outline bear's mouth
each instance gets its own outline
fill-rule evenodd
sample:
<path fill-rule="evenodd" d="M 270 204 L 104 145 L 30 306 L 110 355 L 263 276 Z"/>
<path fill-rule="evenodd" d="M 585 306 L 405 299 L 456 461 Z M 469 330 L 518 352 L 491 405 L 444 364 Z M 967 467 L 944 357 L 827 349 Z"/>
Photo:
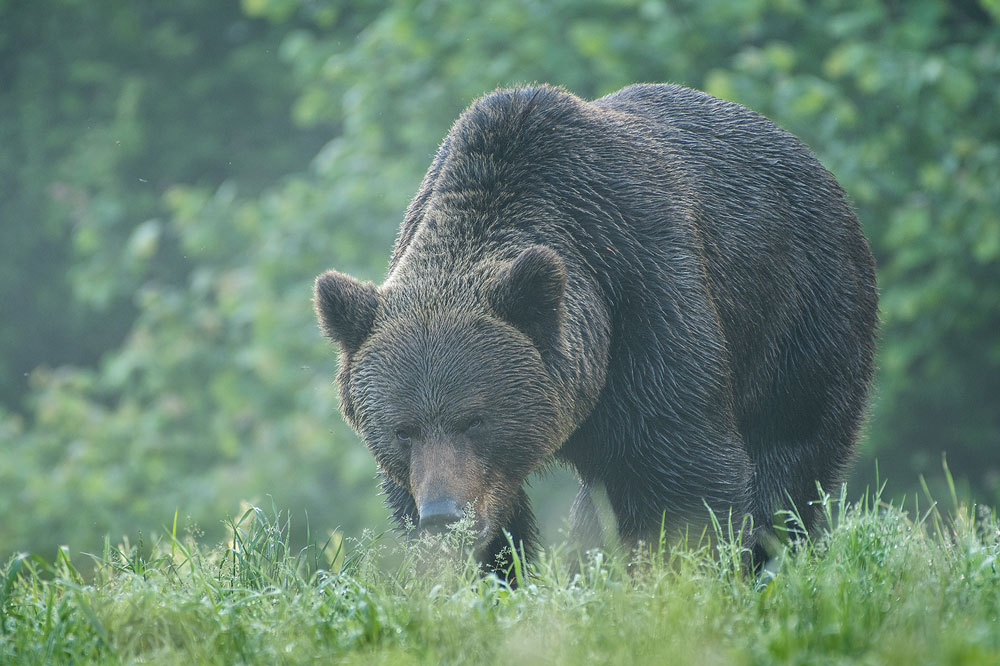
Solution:
<path fill-rule="evenodd" d="M 487 547 L 491 542 L 494 536 L 491 526 L 489 521 L 484 519 L 482 521 L 482 527 L 476 535 L 473 551 L 477 559 L 482 559 L 483 555 L 487 555 L 486 551 Z"/>
<path fill-rule="evenodd" d="M 474 511 L 473 504 L 468 504 L 463 512 L 455 514 L 455 517 L 444 520 L 428 520 L 422 516 L 419 522 L 419 532 L 423 535 L 428 535 L 435 539 L 441 539 L 447 542 L 452 542 L 471 548 L 477 552 L 486 547 L 491 540 L 496 536 L 492 521 Z"/>
<path fill-rule="evenodd" d="M 488 565 L 494 554 L 492 548 L 499 533 L 493 526 L 492 522 L 484 518 L 468 516 L 462 520 L 437 529 L 419 529 L 415 535 L 419 541 L 456 563 L 463 561 L 470 555 L 481 564 Z"/>

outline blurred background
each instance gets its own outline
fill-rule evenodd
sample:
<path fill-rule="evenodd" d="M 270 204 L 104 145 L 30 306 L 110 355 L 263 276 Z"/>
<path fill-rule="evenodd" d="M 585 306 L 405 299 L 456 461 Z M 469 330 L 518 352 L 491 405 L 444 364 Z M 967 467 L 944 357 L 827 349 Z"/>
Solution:
<path fill-rule="evenodd" d="M 334 349 L 318 333 L 310 303 L 313 276 L 330 266 L 379 282 L 404 209 L 449 125 L 469 102 L 496 87 L 545 80 L 591 99 L 637 81 L 676 82 L 747 105 L 804 139 L 852 197 L 878 260 L 883 320 L 877 384 L 849 495 L 858 497 L 879 473 L 891 498 L 914 497 L 923 474 L 941 500 L 943 451 L 963 495 L 991 505 L 1000 501 L 1000 0 L 618 0 L 494 0 L 490 2 L 279 0 L 137 2 L 133 0 L 0 0 L 0 558 L 16 550 L 99 552 L 104 538 L 161 534 L 178 511 L 180 528 L 212 541 L 244 500 L 287 509 L 301 535 L 307 517 L 314 534 L 337 527 L 349 536 L 388 525 L 376 488 L 374 461 L 337 414 Z M 574 490 L 571 475 L 559 471 L 533 483 L 535 504 L 549 539 L 558 539 Z"/>

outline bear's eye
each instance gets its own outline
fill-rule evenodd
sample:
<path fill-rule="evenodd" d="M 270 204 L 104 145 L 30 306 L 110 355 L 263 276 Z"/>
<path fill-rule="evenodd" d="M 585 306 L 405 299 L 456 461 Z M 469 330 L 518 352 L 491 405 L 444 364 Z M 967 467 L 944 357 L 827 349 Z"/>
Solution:
<path fill-rule="evenodd" d="M 483 422 L 481 417 L 474 417 L 465 422 L 464 431 L 472 431 L 477 429 L 481 426 Z"/>
<path fill-rule="evenodd" d="M 395 430 L 395 437 L 401 443 L 409 445 L 415 433 L 415 428 L 409 427 L 400 427 Z"/>

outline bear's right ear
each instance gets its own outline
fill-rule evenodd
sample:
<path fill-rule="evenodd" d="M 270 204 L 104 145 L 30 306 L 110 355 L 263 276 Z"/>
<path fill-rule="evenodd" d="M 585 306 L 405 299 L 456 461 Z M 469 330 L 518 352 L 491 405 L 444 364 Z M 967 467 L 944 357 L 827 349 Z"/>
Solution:
<path fill-rule="evenodd" d="M 319 276 L 315 281 L 314 296 L 314 306 L 320 326 L 326 336 L 340 345 L 342 350 L 348 353 L 354 353 L 371 332 L 378 303 L 377 289 L 372 283 L 360 281 L 348 275 L 331 269 Z"/>
<path fill-rule="evenodd" d="M 565 265 L 556 252 L 546 246 L 536 245 L 523 250 L 497 277 L 490 295 L 491 304 L 498 314 L 530 337 L 539 348 L 552 347 L 560 332 L 567 275 Z"/>

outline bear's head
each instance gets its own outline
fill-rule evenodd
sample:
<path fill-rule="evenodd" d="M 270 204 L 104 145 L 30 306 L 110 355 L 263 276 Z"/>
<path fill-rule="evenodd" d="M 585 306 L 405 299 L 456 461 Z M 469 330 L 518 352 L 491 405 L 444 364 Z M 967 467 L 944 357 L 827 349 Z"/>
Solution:
<path fill-rule="evenodd" d="M 550 371 L 552 357 L 559 354 L 567 270 L 554 250 L 535 245 L 477 278 L 471 288 L 458 288 L 461 276 L 409 281 L 391 279 L 379 287 L 330 270 L 315 281 L 315 308 L 323 332 L 341 347 L 340 381 L 341 411 L 367 444 L 385 476 L 409 492 L 417 508 L 420 528 L 437 530 L 459 519 L 468 505 L 473 507 L 479 548 L 496 538 L 511 518 L 521 486 L 528 475 L 548 461 L 567 435 L 558 378 Z"/>

